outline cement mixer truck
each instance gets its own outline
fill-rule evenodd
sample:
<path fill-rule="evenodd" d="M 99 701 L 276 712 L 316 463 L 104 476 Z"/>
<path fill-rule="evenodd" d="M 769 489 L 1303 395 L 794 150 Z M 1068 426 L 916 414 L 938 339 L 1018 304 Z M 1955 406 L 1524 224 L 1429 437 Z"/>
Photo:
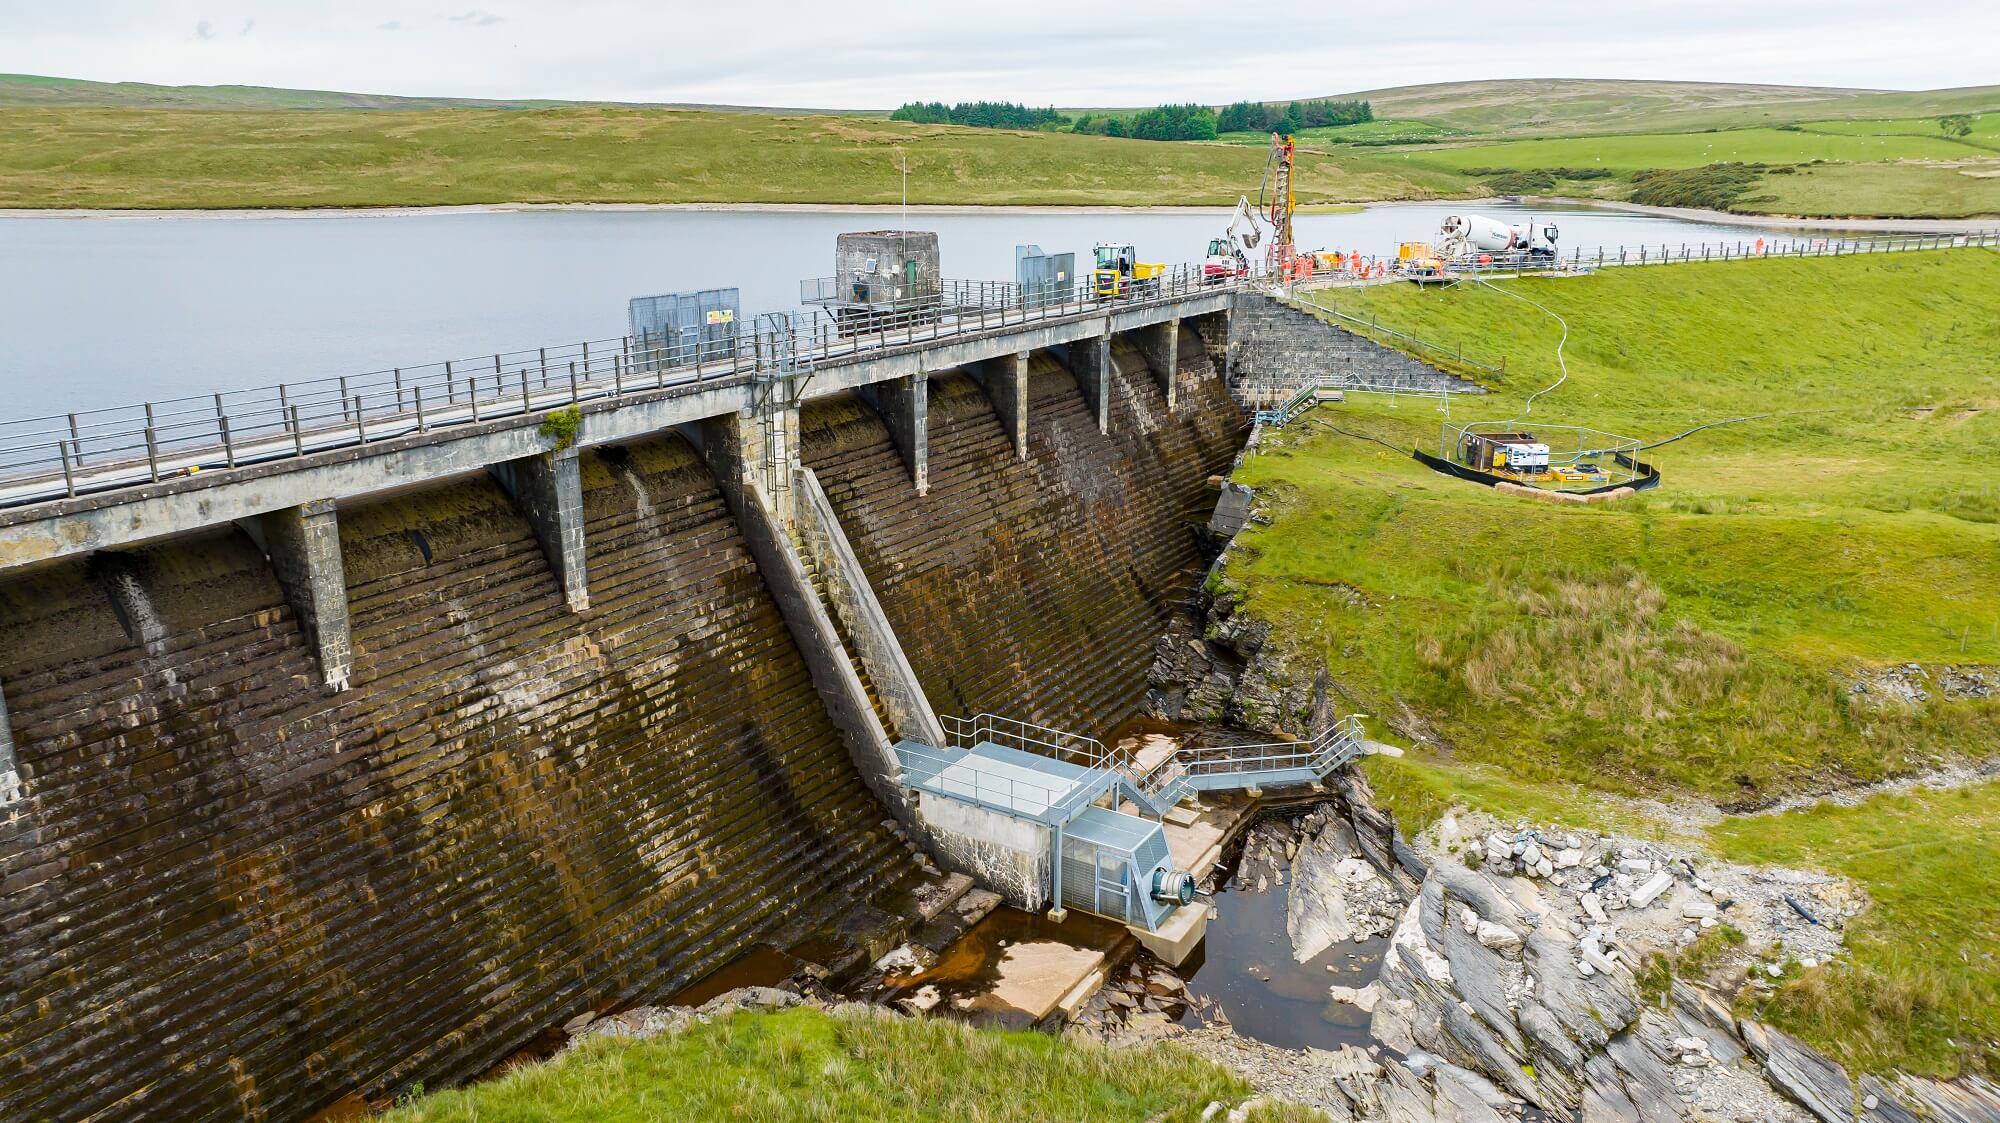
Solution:
<path fill-rule="evenodd" d="M 1453 215 L 1444 219 L 1441 227 L 1439 249 L 1442 256 L 1451 261 L 1463 261 L 1485 255 L 1519 255 L 1531 258 L 1548 259 L 1555 257 L 1558 228 L 1553 222 L 1536 219 L 1521 223 L 1508 224 L 1480 215 Z"/>

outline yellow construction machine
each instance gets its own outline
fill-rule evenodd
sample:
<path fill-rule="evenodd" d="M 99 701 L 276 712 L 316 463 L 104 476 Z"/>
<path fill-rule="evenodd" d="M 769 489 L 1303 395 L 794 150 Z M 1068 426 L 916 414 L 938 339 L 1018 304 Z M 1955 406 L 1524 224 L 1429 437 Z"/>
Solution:
<path fill-rule="evenodd" d="M 1426 242 L 1402 242 L 1398 249 L 1398 270 L 1405 276 L 1415 278 L 1435 278 L 1443 275 L 1445 263 L 1434 246 Z"/>
<path fill-rule="evenodd" d="M 1100 298 L 1115 299 L 1158 294 L 1166 267 L 1165 263 L 1145 263 L 1137 261 L 1134 247 L 1129 244 L 1099 244 L 1094 247 L 1095 265 L 1092 274 L 1093 291 Z"/>

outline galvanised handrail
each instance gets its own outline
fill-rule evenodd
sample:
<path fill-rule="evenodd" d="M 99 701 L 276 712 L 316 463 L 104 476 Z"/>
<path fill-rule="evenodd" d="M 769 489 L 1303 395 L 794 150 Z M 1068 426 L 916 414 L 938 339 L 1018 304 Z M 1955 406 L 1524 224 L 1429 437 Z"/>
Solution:
<path fill-rule="evenodd" d="M 1183 776 L 1263 773 L 1304 768 L 1323 775 L 1335 765 L 1344 751 L 1358 751 L 1364 737 L 1360 714 L 1345 716 L 1310 740 L 1284 740 L 1258 743 L 1194 747 L 1184 747 L 1152 770 L 1142 781 L 1149 791 L 1172 767 Z"/>
<path fill-rule="evenodd" d="M 985 742 L 1083 765 L 1088 771 L 1061 798 L 1047 799 L 1053 821 L 1061 822 L 1093 801 L 1118 777 L 1162 812 L 1185 795 L 1195 777 L 1238 776 L 1248 788 L 1270 774 L 1306 770 L 1321 778 L 1361 752 L 1365 737 L 1359 714 L 1346 715 L 1312 739 L 1180 748 L 1146 772 L 1139 772 L 1129 754 L 1109 749 L 1096 739 L 987 713 L 967 717 L 941 716 L 940 721 L 953 748 L 967 749 Z"/>
<path fill-rule="evenodd" d="M 956 303 L 844 315 L 821 309 L 758 317 L 752 330 L 726 338 L 688 342 L 629 336 L 254 388 L 0 423 L 0 508 L 137 486 L 176 476 L 306 456 L 319 452 L 640 394 L 687 393 L 717 385 L 794 376 L 821 364 L 1024 324 L 1094 314 L 1115 308 L 1148 307 L 1247 286 L 1247 279 L 1206 279 L 1198 266 L 1182 265 L 1120 296 L 1100 297 L 1088 279 L 1060 291 L 1039 290 L 1027 301 L 1012 282 L 950 282 Z"/>
<path fill-rule="evenodd" d="M 981 713 L 970 717 L 941 716 L 940 720 L 952 748 L 968 748 L 985 742 L 1053 758 L 1095 769 L 1108 767 L 1114 763 L 1114 753 L 1097 739 L 990 713 Z"/>
<path fill-rule="evenodd" d="M 1393 329 L 1381 326 L 1375 319 L 1365 319 L 1322 305 L 1310 302 L 1295 302 L 1295 306 L 1306 305 L 1300 309 L 1315 315 L 1322 313 L 1366 332 L 1389 337 L 1408 347 L 1420 352 L 1428 351 L 1437 355 L 1440 361 L 1447 361 L 1498 376 L 1504 376 L 1505 368 L 1504 357 L 1498 367 L 1465 357 L 1461 347 L 1450 347 Z"/>
<path fill-rule="evenodd" d="M 898 756 L 906 760 L 912 759 L 933 765 L 930 778 L 940 793 L 1013 814 L 1023 814 L 1024 803 L 1037 803 L 1048 809 L 1040 814 L 1067 817 L 1072 809 L 1068 806 L 1075 796 L 1075 785 L 1047 785 L 971 770 L 969 775 L 946 778 L 945 771 L 959 759 L 925 751 L 925 747 L 912 742 L 902 742 L 897 747 Z"/>

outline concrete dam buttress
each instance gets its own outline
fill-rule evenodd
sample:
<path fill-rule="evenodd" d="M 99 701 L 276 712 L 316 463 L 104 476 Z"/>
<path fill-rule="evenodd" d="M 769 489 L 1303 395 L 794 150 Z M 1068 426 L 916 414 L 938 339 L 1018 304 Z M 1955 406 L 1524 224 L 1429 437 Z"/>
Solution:
<path fill-rule="evenodd" d="M 1139 710 L 1157 637 L 1199 573 L 1198 527 L 1248 425 L 1216 362 L 1282 342 L 1228 328 L 1230 305 L 1257 296 L 1203 289 L 1149 301 L 987 317 L 961 330 L 829 350 L 816 367 L 740 370 L 578 395 L 577 448 L 552 448 L 539 404 L 377 438 L 358 427 L 268 459 L 0 508 L 0 1119 L 305 1118 L 339 1100 L 466 1081 L 573 1015 L 661 1000 L 754 947 L 816 943 L 926 865 L 910 843 L 912 800 L 889 741 L 982 709 L 1098 734 Z"/>

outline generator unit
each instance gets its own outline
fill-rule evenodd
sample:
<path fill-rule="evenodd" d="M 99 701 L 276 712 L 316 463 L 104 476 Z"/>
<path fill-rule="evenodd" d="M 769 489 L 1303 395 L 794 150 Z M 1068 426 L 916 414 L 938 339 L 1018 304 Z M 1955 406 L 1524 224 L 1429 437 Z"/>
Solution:
<path fill-rule="evenodd" d="M 1495 469 L 1519 473 L 1540 473 L 1549 469 L 1549 448 L 1545 443 L 1524 441 L 1500 443 L 1495 450 L 1493 465 Z"/>
<path fill-rule="evenodd" d="M 1161 827 L 1155 822 L 1092 805 L 1062 826 L 1060 853 L 1062 905 L 1155 931 L 1173 909 L 1192 904 L 1196 890 L 1192 874 L 1175 868 Z"/>
<path fill-rule="evenodd" d="M 1462 435 L 1459 450 L 1459 460 L 1468 466 L 1481 471 L 1524 470 L 1523 464 L 1534 459 L 1533 450 L 1539 448 L 1540 469 L 1546 469 L 1548 462 L 1547 444 L 1537 442 L 1533 433 L 1525 432 L 1480 433 L 1467 430 Z"/>

